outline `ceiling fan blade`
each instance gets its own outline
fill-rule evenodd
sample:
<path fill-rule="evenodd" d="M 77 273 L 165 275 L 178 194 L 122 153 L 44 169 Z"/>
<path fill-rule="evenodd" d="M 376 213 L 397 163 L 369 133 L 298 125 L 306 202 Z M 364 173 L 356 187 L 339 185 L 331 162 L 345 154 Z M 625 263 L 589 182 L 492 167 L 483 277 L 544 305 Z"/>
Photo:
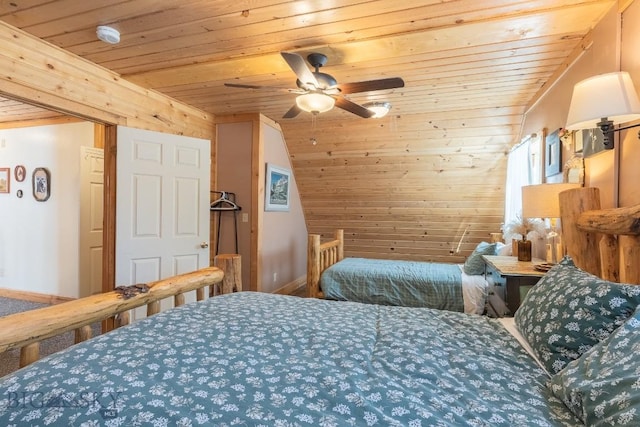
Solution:
<path fill-rule="evenodd" d="M 293 118 L 297 116 L 302 110 L 296 105 L 298 104 L 294 104 L 287 112 L 283 117 L 284 118 Z"/>
<path fill-rule="evenodd" d="M 313 85 L 314 88 L 318 88 L 318 81 L 314 75 L 307 66 L 305 61 L 303 57 L 298 54 L 294 53 L 285 52 L 281 52 L 282 57 L 283 57 L 289 66 L 297 76 L 298 80 L 304 84 L 308 84 Z"/>
<path fill-rule="evenodd" d="M 364 118 L 368 118 L 372 117 L 375 113 L 367 108 L 348 100 L 348 99 L 341 97 L 335 97 L 335 106 L 350 112 Z"/>
<path fill-rule="evenodd" d="M 249 89 L 264 90 L 283 92 L 292 93 L 305 93 L 305 91 L 298 89 L 292 89 L 276 87 L 241 84 L 228 83 L 224 83 L 225 86 L 229 87 Z"/>
<path fill-rule="evenodd" d="M 404 87 L 404 82 L 402 78 L 394 77 L 396 78 L 389 78 L 374 80 L 358 82 L 339 84 L 338 87 L 344 95 L 345 94 L 364 92 L 381 90 L 399 88 Z"/>
<path fill-rule="evenodd" d="M 264 87 L 262 86 L 261 86 L 242 84 L 224 83 L 225 86 L 229 87 L 242 88 L 257 89 L 261 89 Z"/>

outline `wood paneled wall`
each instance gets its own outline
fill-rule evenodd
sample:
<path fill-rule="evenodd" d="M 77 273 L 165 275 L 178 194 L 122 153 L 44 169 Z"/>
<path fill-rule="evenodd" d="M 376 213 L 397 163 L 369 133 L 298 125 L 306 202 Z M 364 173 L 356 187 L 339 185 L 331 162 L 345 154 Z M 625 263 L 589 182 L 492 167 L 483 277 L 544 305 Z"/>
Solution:
<path fill-rule="evenodd" d="M 396 116 L 392 114 L 376 120 L 333 121 L 322 116 L 313 121 L 282 124 L 300 192 L 309 233 L 319 233 L 328 238 L 337 227 L 345 229 L 345 255 L 352 256 L 446 262 L 463 262 L 479 241 L 489 240 L 489 233 L 500 231 L 503 217 L 507 154 L 519 129 L 522 112 L 517 109 L 496 109 L 432 113 Z M 468 230 L 457 254 L 458 244 L 467 226 Z"/>

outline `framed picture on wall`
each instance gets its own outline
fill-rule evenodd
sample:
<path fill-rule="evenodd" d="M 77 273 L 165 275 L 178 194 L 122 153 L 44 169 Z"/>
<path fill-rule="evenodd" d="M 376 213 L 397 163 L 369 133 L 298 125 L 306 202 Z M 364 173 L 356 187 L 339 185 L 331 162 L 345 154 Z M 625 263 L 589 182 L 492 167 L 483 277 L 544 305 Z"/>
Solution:
<path fill-rule="evenodd" d="M 290 193 L 290 185 L 291 171 L 271 164 L 267 164 L 266 171 L 265 202 L 265 211 L 289 211 Z"/>
<path fill-rule="evenodd" d="M 50 180 L 50 174 L 47 168 L 37 168 L 33 171 L 32 180 L 32 185 L 33 195 L 36 200 L 42 202 L 46 201 L 50 196 L 51 185 Z"/>
<path fill-rule="evenodd" d="M 9 193 L 10 191 L 10 168 L 0 168 L 0 193 Z"/>
<path fill-rule="evenodd" d="M 574 131 L 574 153 L 577 154 L 582 155 L 584 148 L 583 135 L 581 130 L 577 130 L 579 131 Z"/>
<path fill-rule="evenodd" d="M 26 177 L 26 169 L 24 165 L 17 165 L 14 169 L 14 177 L 17 182 L 23 182 Z"/>
<path fill-rule="evenodd" d="M 559 135 L 559 131 L 558 129 L 546 136 L 545 144 L 546 148 L 545 155 L 545 177 L 549 177 L 557 174 L 561 172 L 561 157 L 562 149 Z"/>

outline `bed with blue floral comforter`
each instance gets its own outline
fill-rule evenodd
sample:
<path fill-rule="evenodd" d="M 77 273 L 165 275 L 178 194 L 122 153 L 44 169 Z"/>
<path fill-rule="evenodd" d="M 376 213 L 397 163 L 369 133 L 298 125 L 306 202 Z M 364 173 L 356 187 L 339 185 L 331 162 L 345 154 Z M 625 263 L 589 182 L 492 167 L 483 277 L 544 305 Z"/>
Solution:
<path fill-rule="evenodd" d="M 82 343 L 30 365 L 0 380 L 0 426 L 50 425 L 79 426 L 193 426 L 202 425 L 229 426 L 562 426 L 582 425 L 545 386 L 548 376 L 496 319 L 439 310 L 352 303 L 248 292 L 221 296 L 173 309 Z"/>

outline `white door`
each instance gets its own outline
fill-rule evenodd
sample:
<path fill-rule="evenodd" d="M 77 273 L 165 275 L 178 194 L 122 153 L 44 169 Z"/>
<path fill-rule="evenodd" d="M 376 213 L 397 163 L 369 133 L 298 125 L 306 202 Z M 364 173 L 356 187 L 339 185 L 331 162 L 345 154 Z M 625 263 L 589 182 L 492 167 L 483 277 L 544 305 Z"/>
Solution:
<path fill-rule="evenodd" d="M 209 235 L 210 141 L 206 140 L 123 127 L 118 127 L 117 136 L 116 260 L 116 286 L 150 282 L 209 266 Z M 137 309 L 133 318 L 143 317 L 147 311 L 143 309 Z M 172 301 L 164 301 L 161 309 L 172 307 Z M 187 295 L 187 302 L 195 300 L 195 291 Z"/>
<path fill-rule="evenodd" d="M 80 285 L 79 296 L 84 297 L 102 292 L 103 218 L 104 149 L 81 146 L 80 176 L 80 218 L 79 281 Z"/>

